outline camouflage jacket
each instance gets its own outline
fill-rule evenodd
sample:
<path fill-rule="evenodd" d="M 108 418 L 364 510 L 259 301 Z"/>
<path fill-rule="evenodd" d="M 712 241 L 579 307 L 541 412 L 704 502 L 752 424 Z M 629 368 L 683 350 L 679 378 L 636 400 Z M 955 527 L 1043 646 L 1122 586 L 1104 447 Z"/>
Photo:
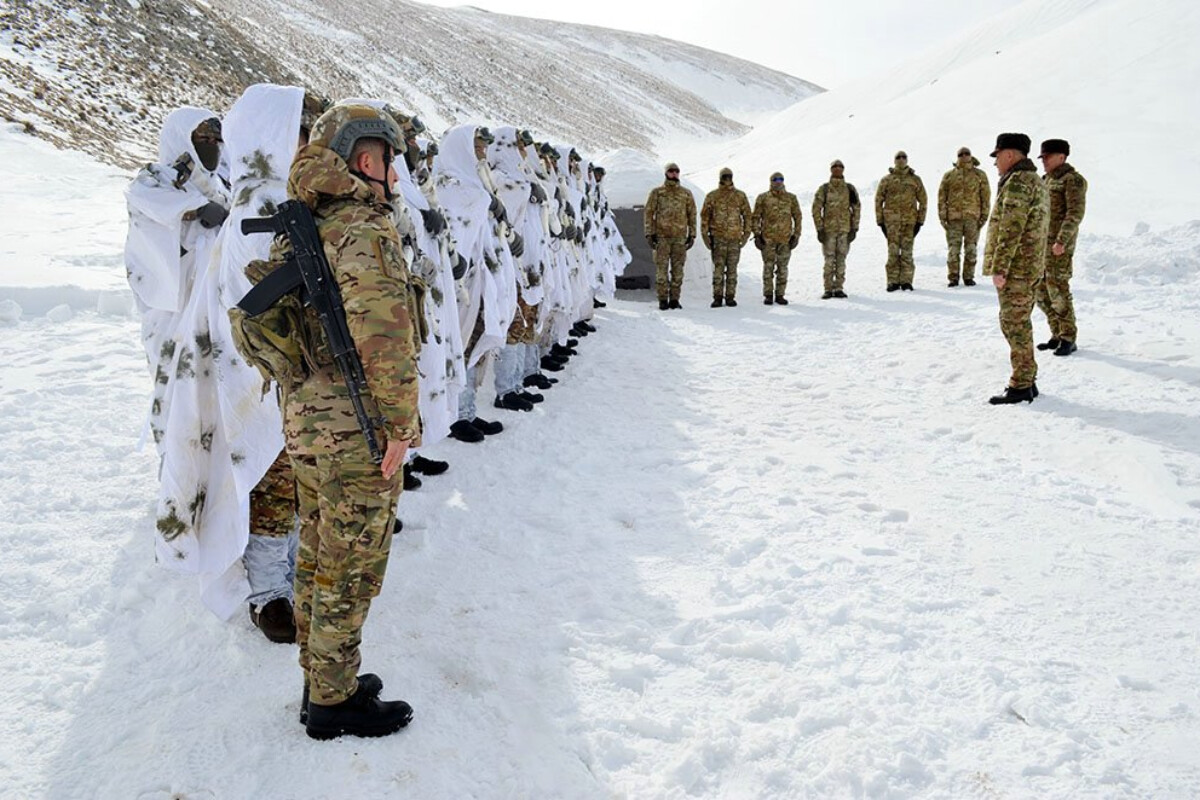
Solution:
<path fill-rule="evenodd" d="M 1080 224 L 1085 213 L 1087 182 L 1070 164 L 1064 163 L 1052 173 L 1045 175 L 1043 179 L 1049 194 L 1049 242 L 1054 243 L 1061 243 L 1068 252 L 1073 252 Z"/>
<path fill-rule="evenodd" d="M 696 212 L 695 201 L 690 191 L 678 183 L 668 181 L 652 190 L 646 202 L 644 213 L 644 231 L 646 236 L 656 235 L 665 238 L 677 238 L 696 237 Z"/>
<path fill-rule="evenodd" d="M 761 235 L 769 243 L 779 244 L 788 242 L 793 235 L 800 237 L 802 228 L 802 213 L 796 196 L 782 188 L 778 189 L 773 188 L 757 196 L 752 215 L 752 229 L 755 236 Z"/>
<path fill-rule="evenodd" d="M 878 185 L 875 200 L 876 220 L 877 224 L 896 225 L 924 223 L 927 211 L 927 195 L 922 181 L 910 167 L 897 168 L 893 167 Z"/>
<path fill-rule="evenodd" d="M 981 227 L 987 221 L 991 199 L 990 188 L 986 174 L 978 166 L 980 162 L 972 157 L 973 167 L 965 167 L 957 164 L 943 176 L 938 193 L 938 215 L 943 227 L 949 222 L 965 219 L 976 219 Z"/>
<path fill-rule="evenodd" d="M 1037 280 L 1043 272 L 1048 222 L 1048 196 L 1042 181 L 1038 177 L 1036 167 L 1030 159 L 1026 158 L 1019 162 L 1000 180 L 990 219 L 984 255 L 983 275 L 1003 275 L 1011 278 Z"/>
<path fill-rule="evenodd" d="M 731 186 L 720 187 L 707 194 L 700 213 L 700 224 L 701 236 L 706 239 L 711 236 L 717 240 L 738 242 L 743 245 L 749 240 L 751 229 L 751 210 L 747 197 L 744 192 Z"/>
<path fill-rule="evenodd" d="M 417 329 L 409 276 L 398 235 L 391 221 L 391 207 L 379 201 L 366 183 L 350 174 L 344 161 L 332 151 L 316 143 L 300 150 L 291 166 L 287 194 L 307 204 L 314 213 L 327 258 L 340 290 L 348 326 L 362 362 L 368 388 L 367 408 L 372 417 L 383 417 L 380 431 L 386 439 L 420 444 L 420 425 L 418 412 Z M 285 398 L 285 431 L 289 452 L 322 453 L 361 450 L 366 461 L 366 445 L 342 377 L 332 359 L 322 330 L 310 311 L 306 316 L 307 337 L 319 343 L 314 372 Z"/>
<path fill-rule="evenodd" d="M 813 223 L 818 233 L 827 232 L 836 235 L 858 230 L 860 222 L 861 206 L 858 193 L 853 185 L 840 178 L 832 178 L 829 182 L 820 186 L 814 197 L 812 208 Z"/>

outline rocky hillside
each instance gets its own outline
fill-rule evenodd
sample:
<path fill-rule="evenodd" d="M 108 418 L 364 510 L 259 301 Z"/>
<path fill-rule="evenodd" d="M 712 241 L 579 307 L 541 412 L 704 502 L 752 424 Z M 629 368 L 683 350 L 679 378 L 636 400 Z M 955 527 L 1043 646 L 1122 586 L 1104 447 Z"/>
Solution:
<path fill-rule="evenodd" d="M 596 149 L 628 147 L 651 152 L 680 138 L 729 137 L 748 131 L 747 123 L 765 112 L 781 109 L 822 90 L 811 83 L 734 58 L 661 38 L 590 27 L 492 14 L 471 8 L 443 9 L 399 0 L 6 0 L 0 15 L 0 115 L 57 144 L 83 149 L 109 162 L 128 165 L 152 155 L 161 118 L 174 107 L 190 103 L 224 111 L 246 85 L 260 81 L 302 83 L 335 97 L 377 96 L 423 115 L 434 130 L 465 120 L 519 124 Z"/>

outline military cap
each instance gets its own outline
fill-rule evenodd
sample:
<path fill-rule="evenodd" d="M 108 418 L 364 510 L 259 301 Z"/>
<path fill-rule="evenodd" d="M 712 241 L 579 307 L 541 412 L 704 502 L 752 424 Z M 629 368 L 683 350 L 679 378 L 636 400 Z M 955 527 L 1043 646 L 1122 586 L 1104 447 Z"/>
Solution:
<path fill-rule="evenodd" d="M 665 172 L 675 171 L 679 171 L 679 167 L 675 162 L 670 162 L 665 166 L 664 171 Z"/>
<path fill-rule="evenodd" d="M 838 167 L 843 167 L 844 169 L 844 165 L 840 159 L 835 159 L 830 165 L 831 170 Z"/>
<path fill-rule="evenodd" d="M 1070 155 L 1070 147 L 1068 141 L 1061 139 L 1049 139 L 1042 142 L 1040 158 L 1053 154 L 1057 154 Z"/>
<path fill-rule="evenodd" d="M 394 119 L 382 110 L 366 104 L 347 104 L 335 106 L 322 114 L 314 123 L 310 135 L 310 144 L 322 145 L 336 153 L 349 164 L 351 152 L 358 140 L 365 138 L 379 139 L 385 142 L 398 152 L 404 149 L 404 136 Z"/>
<path fill-rule="evenodd" d="M 907 156 L 906 152 L 901 150 L 896 152 L 894 159 L 897 160 L 902 159 L 907 160 Z"/>
<path fill-rule="evenodd" d="M 1015 149 L 1027 156 L 1031 148 L 1031 141 L 1029 137 L 1022 133 L 1002 133 L 997 136 L 995 148 L 990 154 L 990 157 L 995 157 L 999 151 L 1006 149 Z"/>
<path fill-rule="evenodd" d="M 192 134 L 192 138 L 197 141 L 207 141 L 217 143 L 222 143 L 222 128 L 220 120 L 216 117 L 211 117 L 201 122 L 194 130 Z"/>
<path fill-rule="evenodd" d="M 719 175 L 720 178 L 724 178 L 727 176 L 731 178 L 733 177 L 733 173 L 731 168 L 725 167 L 720 170 Z"/>

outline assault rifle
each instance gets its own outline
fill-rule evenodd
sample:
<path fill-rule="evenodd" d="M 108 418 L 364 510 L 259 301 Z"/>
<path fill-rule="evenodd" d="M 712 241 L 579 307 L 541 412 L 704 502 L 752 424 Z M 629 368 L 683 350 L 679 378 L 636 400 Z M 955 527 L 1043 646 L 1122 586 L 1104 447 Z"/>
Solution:
<path fill-rule="evenodd" d="M 374 425 L 382 425 L 385 420 L 369 417 L 362 397 L 369 393 L 361 360 L 349 331 L 340 291 L 325 255 L 316 224 L 308 207 L 299 201 L 289 200 L 280 205 L 276 214 L 270 217 L 244 219 L 241 224 L 242 234 L 268 233 L 286 235 L 292 250 L 284 264 L 269 274 L 247 292 L 237 305 L 249 316 L 260 315 L 287 293 L 298 289 L 301 302 L 316 312 L 336 363 L 343 377 L 373 463 L 380 464 L 383 459 Z"/>

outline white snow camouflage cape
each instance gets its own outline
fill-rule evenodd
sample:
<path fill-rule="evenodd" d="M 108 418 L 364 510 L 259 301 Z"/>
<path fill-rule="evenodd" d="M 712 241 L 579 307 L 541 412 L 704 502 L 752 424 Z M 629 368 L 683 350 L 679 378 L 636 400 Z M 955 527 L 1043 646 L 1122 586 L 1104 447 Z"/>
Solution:
<path fill-rule="evenodd" d="M 483 333 L 468 356 L 468 366 L 474 366 L 486 354 L 505 345 L 509 326 L 516 311 L 516 275 L 512 257 L 506 244 L 498 239 L 489 211 L 493 187 L 485 183 L 483 172 L 488 167 L 476 158 L 474 148 L 474 125 L 461 125 L 450 129 L 442 138 L 434 164 L 437 192 L 459 252 L 469 264 L 462 281 L 459 299 L 460 332 L 465 346 L 469 342 L 482 308 Z"/>
<path fill-rule="evenodd" d="M 232 108 L 223 123 L 223 159 L 232 166 L 232 209 L 209 256 L 199 264 L 182 312 L 176 315 L 172 338 L 177 346 L 167 388 L 170 402 L 160 445 L 162 459 L 156 545 L 157 560 L 170 568 L 199 576 L 203 603 L 221 618 L 229 618 L 247 598 L 248 586 L 241 560 L 249 535 L 249 494 L 282 450 L 282 419 L 273 393 L 264 396 L 261 375 L 241 360 L 230 335 L 227 311 L 250 288 L 242 270 L 250 260 L 268 255 L 270 236 L 244 237 L 240 231 L 241 219 L 273 212 L 277 203 L 286 198 L 286 176 L 296 147 L 303 93 L 298 87 L 252 86 Z"/>
<path fill-rule="evenodd" d="M 526 156 L 522 156 L 517 140 L 518 132 L 515 127 L 505 126 L 493 131 L 495 140 L 488 148 L 488 158 L 498 195 L 504 204 L 510 224 L 523 240 L 524 248 L 521 256 L 515 259 L 517 279 L 521 298 L 531 306 L 541 303 L 544 297 L 543 279 L 549 234 L 549 227 L 544 205 L 531 201 L 531 185 L 534 179 L 533 166 Z"/>

